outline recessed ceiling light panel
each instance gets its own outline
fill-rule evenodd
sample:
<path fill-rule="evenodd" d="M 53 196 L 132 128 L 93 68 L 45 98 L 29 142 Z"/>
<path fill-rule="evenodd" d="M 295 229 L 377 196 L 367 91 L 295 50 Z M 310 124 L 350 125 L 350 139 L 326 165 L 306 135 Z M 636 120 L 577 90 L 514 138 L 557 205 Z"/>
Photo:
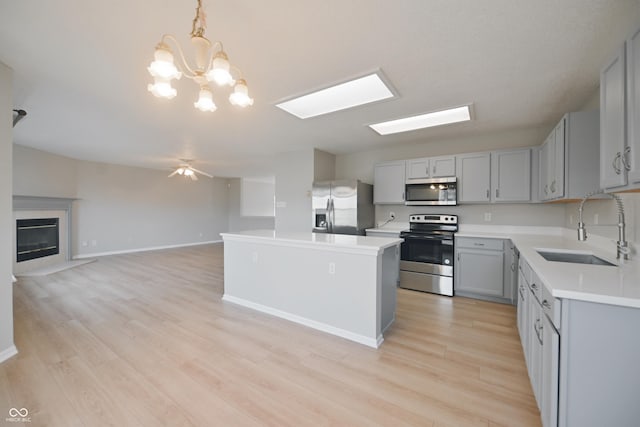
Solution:
<path fill-rule="evenodd" d="M 409 131 L 471 120 L 470 104 L 464 106 L 445 110 L 437 111 L 420 115 L 369 125 L 371 128 L 381 135 L 385 135 Z"/>
<path fill-rule="evenodd" d="M 356 79 L 334 86 L 277 104 L 275 105 L 291 114 L 303 119 L 317 116 L 366 104 L 394 97 L 395 95 L 382 79 L 379 73 L 374 73 L 363 77 Z"/>

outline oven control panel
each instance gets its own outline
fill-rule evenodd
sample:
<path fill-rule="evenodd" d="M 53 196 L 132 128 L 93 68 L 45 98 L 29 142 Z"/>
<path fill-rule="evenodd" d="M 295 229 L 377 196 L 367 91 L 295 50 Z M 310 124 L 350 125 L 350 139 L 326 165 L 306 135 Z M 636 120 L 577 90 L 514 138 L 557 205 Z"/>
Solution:
<path fill-rule="evenodd" d="M 458 219 L 457 215 L 443 215 L 421 214 L 414 214 L 409 216 L 410 223 L 435 224 L 458 224 Z"/>

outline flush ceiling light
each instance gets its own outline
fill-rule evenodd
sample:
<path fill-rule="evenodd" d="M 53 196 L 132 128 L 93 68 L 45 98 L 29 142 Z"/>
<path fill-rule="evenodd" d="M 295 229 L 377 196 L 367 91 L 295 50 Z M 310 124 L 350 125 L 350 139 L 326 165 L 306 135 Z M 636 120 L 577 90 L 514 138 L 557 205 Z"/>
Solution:
<path fill-rule="evenodd" d="M 379 73 L 374 73 L 369 75 L 334 86 L 277 104 L 276 106 L 289 113 L 303 119 L 317 116 L 377 101 L 394 97 L 394 93 L 390 89 L 382 80 Z"/>
<path fill-rule="evenodd" d="M 421 115 L 368 125 L 374 130 L 381 135 L 385 135 L 409 131 L 448 124 L 471 120 L 470 105 L 444 110 L 437 111 Z"/>
<path fill-rule="evenodd" d="M 241 74 L 237 68 L 231 65 L 220 41 L 212 43 L 204 36 L 206 28 L 206 16 L 202 8 L 201 0 L 197 0 L 196 14 L 192 24 L 191 41 L 195 51 L 195 66 L 191 66 L 187 63 L 182 48 L 174 36 L 170 34 L 164 34 L 155 49 L 154 60 L 147 69 L 154 79 L 154 83 L 148 85 L 148 90 L 157 97 L 171 99 L 177 95 L 177 90 L 170 85 L 173 79 L 179 80 L 183 75 L 193 81 L 200 86 L 199 97 L 193 106 L 202 111 L 214 112 L 216 108 L 209 83 L 214 82 L 220 86 L 233 86 L 235 91 L 228 97 L 231 104 L 242 107 L 253 105 L 253 99 L 249 97 L 246 81 L 240 77 L 237 81 L 232 77 L 231 70 Z M 176 67 L 173 54 L 169 46 L 168 41 L 173 42 L 177 48 L 180 59 Z"/>

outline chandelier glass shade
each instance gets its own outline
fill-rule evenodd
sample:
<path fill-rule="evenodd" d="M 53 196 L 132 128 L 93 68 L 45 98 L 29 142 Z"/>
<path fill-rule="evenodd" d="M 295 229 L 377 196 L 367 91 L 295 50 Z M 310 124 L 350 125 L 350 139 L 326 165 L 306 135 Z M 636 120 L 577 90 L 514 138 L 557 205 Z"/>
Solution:
<path fill-rule="evenodd" d="M 219 86 L 230 86 L 234 89 L 228 99 L 232 105 L 242 107 L 253 105 L 253 99 L 249 97 L 246 81 L 242 78 L 233 79 L 232 70 L 241 76 L 240 70 L 230 64 L 227 54 L 224 52 L 222 43 L 218 41 L 211 43 L 204 35 L 206 27 L 206 16 L 202 8 L 201 0 L 197 0 L 196 15 L 192 23 L 191 42 L 195 52 L 195 66 L 191 66 L 186 60 L 182 49 L 175 37 L 169 34 L 163 35 L 161 40 L 156 46 L 153 60 L 147 69 L 149 73 L 154 79 L 154 83 L 148 85 L 147 90 L 157 97 L 171 99 L 177 95 L 177 91 L 172 85 L 172 80 L 180 80 L 183 76 L 193 81 L 200 87 L 199 96 L 194 105 L 197 109 L 206 112 L 212 112 L 216 110 L 210 83 L 214 82 Z M 174 55 L 168 42 L 175 45 L 179 54 L 179 61 L 174 62 Z"/>

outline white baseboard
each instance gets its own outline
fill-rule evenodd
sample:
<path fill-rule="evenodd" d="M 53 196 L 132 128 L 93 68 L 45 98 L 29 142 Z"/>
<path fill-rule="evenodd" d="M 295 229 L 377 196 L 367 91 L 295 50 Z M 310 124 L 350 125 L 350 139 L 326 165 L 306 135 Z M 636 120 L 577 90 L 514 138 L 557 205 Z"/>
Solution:
<path fill-rule="evenodd" d="M 18 351 L 14 344 L 8 348 L 0 352 L 0 363 L 1 363 L 12 357 L 18 353 Z"/>
<path fill-rule="evenodd" d="M 224 294 L 222 298 L 223 300 L 281 318 L 318 330 L 350 340 L 373 348 L 377 348 L 383 343 L 383 338 L 381 334 L 375 339 L 326 324 L 266 306 L 240 298 Z"/>
<path fill-rule="evenodd" d="M 131 249 L 115 251 L 111 251 L 94 253 L 74 255 L 73 260 L 105 256 L 114 255 L 142 252 L 176 248 L 185 247 L 195 246 L 218 243 L 222 243 L 222 240 L 214 240 L 210 241 L 180 244 L 160 246 L 140 248 Z"/>

